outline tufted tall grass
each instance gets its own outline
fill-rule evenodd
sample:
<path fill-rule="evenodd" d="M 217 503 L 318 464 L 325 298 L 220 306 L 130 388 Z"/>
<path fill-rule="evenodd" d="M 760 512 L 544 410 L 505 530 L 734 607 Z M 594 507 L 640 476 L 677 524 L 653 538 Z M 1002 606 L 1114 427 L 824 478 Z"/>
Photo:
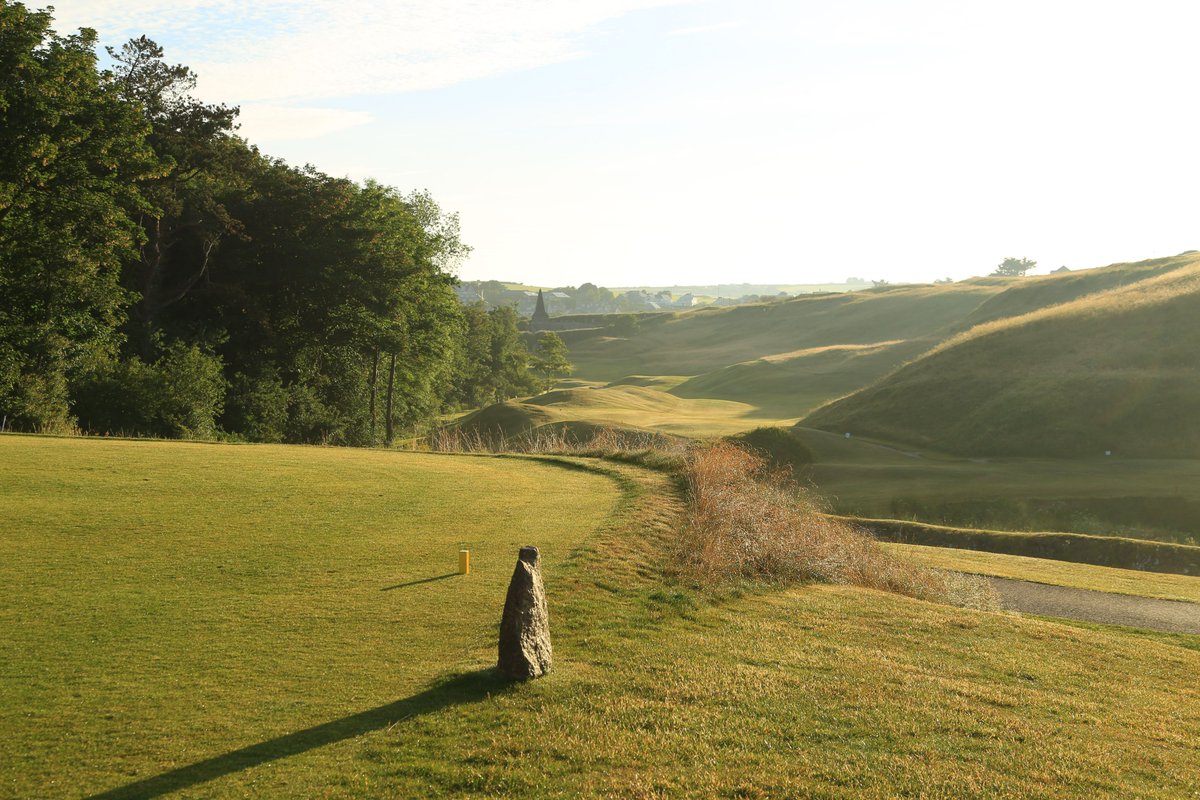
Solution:
<path fill-rule="evenodd" d="M 683 571 L 709 585 L 719 585 L 748 580 L 775 583 L 819 582 L 854 585 L 968 607 L 996 609 L 998 600 L 990 586 L 981 579 L 923 568 L 885 550 L 874 538 L 852 526 L 824 515 L 813 497 L 792 484 L 781 471 L 772 469 L 762 456 L 726 440 L 707 447 L 691 449 L 684 461 L 683 471 L 687 484 L 690 510 L 688 524 L 675 545 Z"/>

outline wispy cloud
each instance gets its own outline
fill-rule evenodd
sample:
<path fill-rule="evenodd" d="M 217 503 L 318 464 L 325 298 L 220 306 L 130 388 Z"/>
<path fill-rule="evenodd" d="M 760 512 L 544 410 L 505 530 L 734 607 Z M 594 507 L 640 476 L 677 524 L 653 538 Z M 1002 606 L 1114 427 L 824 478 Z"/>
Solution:
<path fill-rule="evenodd" d="M 200 74 L 204 94 L 233 102 L 289 102 L 429 89 L 579 57 L 576 36 L 604 22 L 637 10 L 681 3 L 687 0 L 413 0 L 385 3 L 374 0 L 310 0 L 304 3 L 263 1 L 241 3 L 230 0 L 60 0 L 54 4 L 60 31 L 84 25 L 96 28 L 104 41 L 112 43 L 143 33 L 175 45 L 168 57 L 186 62 Z"/>
<path fill-rule="evenodd" d="M 743 20 L 732 20 L 723 22 L 694 26 L 677 29 L 669 31 L 666 36 L 686 36 L 709 33 L 738 28 L 745 24 Z"/>
<path fill-rule="evenodd" d="M 310 0 L 303 2 L 216 0 L 58 0 L 55 4 L 56 28 L 63 33 L 83 26 L 96 28 L 103 43 L 115 45 L 142 33 L 168 46 L 167 59 L 188 64 L 199 75 L 198 94 L 209 100 L 243 105 L 242 131 L 256 141 L 318 136 L 369 121 L 365 113 L 308 107 L 311 102 L 430 89 L 578 58 L 578 36 L 605 22 L 637 10 L 682 3 L 690 0 L 463 0 Z"/>

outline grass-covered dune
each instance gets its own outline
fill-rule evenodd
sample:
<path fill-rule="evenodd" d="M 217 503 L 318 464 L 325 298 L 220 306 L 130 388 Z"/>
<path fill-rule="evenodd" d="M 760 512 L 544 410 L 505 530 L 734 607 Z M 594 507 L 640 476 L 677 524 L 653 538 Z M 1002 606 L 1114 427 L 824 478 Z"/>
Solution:
<path fill-rule="evenodd" d="M 1006 283 L 967 282 L 945 286 L 902 286 L 848 293 L 801 297 L 779 302 L 703 310 L 660 317 L 644 322 L 638 331 L 621 338 L 598 332 L 566 339 L 579 376 L 598 381 L 613 381 L 628 375 L 698 375 L 760 358 L 837 345 L 870 345 L 925 338 L 961 320 L 986 299 L 1004 290 Z M 752 397 L 729 398 L 753 403 Z"/>
<path fill-rule="evenodd" d="M 1077 300 L 1090 295 L 1128 285 L 1169 272 L 1194 260 L 1196 254 L 1185 254 L 1180 256 L 1152 259 L 1139 262 L 1115 264 L 1099 268 L 1012 279 L 1008 278 L 988 278 L 974 279 L 981 281 L 1003 281 L 1006 288 L 1001 292 L 987 299 L 958 325 L 964 330 L 983 323 L 1026 314 L 1045 308 Z"/>
<path fill-rule="evenodd" d="M 1180 797 L 1200 782 L 1200 655 L 1195 638 L 1081 627 L 950 607 L 852 587 L 810 586 L 707 592 L 664 576 L 666 553 L 683 520 L 684 501 L 671 477 L 633 466 L 303 448 L 68 440 L 0 436 L 4 517 L 0 527 L 0 793 L 21 797 L 676 797 Z M 497 621 L 517 542 L 543 545 L 556 663 L 550 676 L 529 684 L 505 686 L 491 674 Z M 474 548 L 475 574 L 449 578 L 460 541 Z"/>
<path fill-rule="evenodd" d="M 805 426 L 865 435 L 958 454 L 1081 457 L 1152 458 L 1200 458 L 1200 347 L 1200 255 L 1192 254 L 1143 268 L 1149 277 L 1031 313 L 979 325 L 946 342 L 868 388 L 820 408 L 805 419 Z M 1115 267 L 1114 276 L 1131 268 Z"/>
<path fill-rule="evenodd" d="M 952 284 L 881 287 L 860 292 L 801 297 L 783 301 L 683 313 L 643 315 L 639 328 L 617 336 L 607 327 L 563 332 L 579 377 L 600 384 L 670 375 L 655 386 L 681 398 L 726 400 L 752 406 L 760 418 L 782 419 L 799 418 L 826 404 L 865 388 L 966 331 L 983 332 L 981 325 L 1017 318 L 1072 302 L 1087 302 L 1107 292 L 1140 284 L 1196 261 L 1195 254 L 1029 278 L 983 277 Z M 1025 357 L 1031 364 L 1039 358 L 1041 342 L 1033 343 Z"/>
<path fill-rule="evenodd" d="M 464 430 L 513 437 L 545 425 L 580 422 L 698 436 L 736 433 L 766 424 L 791 423 L 822 404 L 867 386 L 908 360 L 932 348 L 984 302 L 1006 291 L 1012 280 L 980 279 L 947 286 L 902 286 L 687 313 L 642 315 L 640 328 L 623 337 L 612 336 L 606 327 L 564 332 L 577 373 L 569 387 L 527 399 L 500 403 L 465 416 L 455 423 Z"/>

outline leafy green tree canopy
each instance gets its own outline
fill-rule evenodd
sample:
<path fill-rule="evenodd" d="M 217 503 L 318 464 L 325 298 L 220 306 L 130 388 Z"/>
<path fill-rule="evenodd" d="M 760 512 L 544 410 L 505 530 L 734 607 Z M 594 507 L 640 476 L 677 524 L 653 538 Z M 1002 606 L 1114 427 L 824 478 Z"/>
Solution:
<path fill-rule="evenodd" d="M 126 270 L 125 284 L 139 296 L 129 331 L 143 357 L 149 355 L 168 308 L 184 299 L 202 280 L 208 279 L 216 250 L 226 238 L 242 234 L 243 225 L 227 208 L 230 192 L 245 188 L 244 176 L 250 173 L 258 154 L 233 135 L 238 108 L 204 103 L 191 96 L 197 77 L 187 66 L 166 64 L 162 48 L 144 35 L 128 42 L 119 50 L 106 48 L 115 65 L 113 80 L 123 101 L 139 110 L 150 127 L 148 141 L 168 167 L 165 174 L 141 183 L 140 189 L 152 206 L 138 217 L 145 232 L 136 267 Z"/>
<path fill-rule="evenodd" d="M 120 283 L 121 266 L 135 253 L 143 234 L 134 217 L 149 210 L 137 184 L 163 174 L 168 167 L 145 142 L 149 126 L 135 108 L 123 101 L 113 76 L 96 70 L 95 32 L 87 28 L 66 37 L 54 34 L 49 13 L 30 11 L 20 4 L 0 1 L 0 298 L 0 407 L 10 424 L 39 431 L 69 427 L 68 380 L 88 364 L 113 353 L 128 297 Z"/>
<path fill-rule="evenodd" d="M 559 378 L 565 377 L 573 372 L 573 367 L 568 359 L 568 352 L 565 344 L 559 335 L 551 331 L 544 331 L 537 334 L 536 345 L 531 361 L 531 369 L 539 378 L 543 389 L 549 390 Z"/>
<path fill-rule="evenodd" d="M 1037 262 L 1026 258 L 1022 258 L 1006 257 L 991 275 L 996 276 L 1024 276 L 1029 270 L 1033 269 L 1037 266 Z"/>
<path fill-rule="evenodd" d="M 470 250 L 459 237 L 459 222 L 425 191 L 403 192 L 368 180 L 365 185 L 267 157 L 236 135 L 237 108 L 202 102 L 193 96 L 197 78 L 187 66 L 168 64 L 161 47 L 143 35 L 110 52 L 113 71 L 98 70 L 92 30 L 65 37 L 53 33 L 50 14 L 0 0 L 0 298 L 0 426 L 28 430 L 70 430 L 77 424 L 92 432 L 208 438 L 227 435 L 263 440 L 357 445 L 391 442 L 398 430 L 414 430 L 444 409 L 527 393 L 538 386 L 514 310 L 464 312 L 453 293 L 453 272 Z M 565 367 L 552 343 L 538 362 L 544 379 Z"/>

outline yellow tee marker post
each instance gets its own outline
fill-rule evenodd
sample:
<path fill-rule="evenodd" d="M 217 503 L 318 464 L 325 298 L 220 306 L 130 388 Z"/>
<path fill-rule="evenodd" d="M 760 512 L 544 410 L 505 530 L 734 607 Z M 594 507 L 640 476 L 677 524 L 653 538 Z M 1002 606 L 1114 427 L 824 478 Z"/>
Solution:
<path fill-rule="evenodd" d="M 466 549 L 460 549 L 459 554 L 459 574 L 466 575 L 470 575 L 470 550 Z"/>

